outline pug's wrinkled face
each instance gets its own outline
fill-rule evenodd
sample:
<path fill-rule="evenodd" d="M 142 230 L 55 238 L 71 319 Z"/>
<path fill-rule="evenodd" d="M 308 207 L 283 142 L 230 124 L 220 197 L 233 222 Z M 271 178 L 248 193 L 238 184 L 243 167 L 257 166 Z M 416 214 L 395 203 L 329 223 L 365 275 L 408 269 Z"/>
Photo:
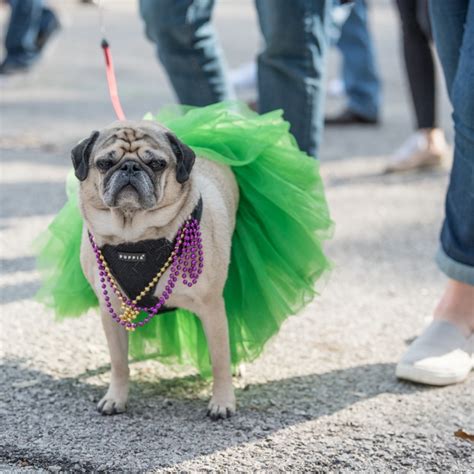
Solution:
<path fill-rule="evenodd" d="M 80 142 L 72 151 L 72 158 L 77 178 L 83 182 L 91 194 L 91 184 L 98 193 L 104 205 L 109 208 L 136 209 L 150 210 L 156 208 L 165 196 L 167 187 L 173 188 L 176 194 L 188 179 L 196 157 L 191 149 L 181 142 L 169 131 L 155 122 L 143 121 L 141 122 L 117 122 L 100 132 L 93 132 L 90 137 Z"/>

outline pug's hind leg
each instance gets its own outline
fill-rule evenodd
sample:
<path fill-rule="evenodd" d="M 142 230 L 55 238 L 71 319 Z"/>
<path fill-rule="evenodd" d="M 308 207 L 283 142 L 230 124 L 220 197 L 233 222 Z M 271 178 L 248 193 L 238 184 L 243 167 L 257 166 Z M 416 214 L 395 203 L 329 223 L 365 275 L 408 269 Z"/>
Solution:
<path fill-rule="evenodd" d="M 199 313 L 203 325 L 207 340 L 211 359 L 213 375 L 213 386 L 212 397 L 209 403 L 208 410 L 208 415 L 211 419 L 216 420 L 222 418 L 227 418 L 235 413 L 236 405 L 231 372 L 229 339 L 226 312 L 223 298 L 221 297 L 214 297 L 212 301 L 205 305 Z"/>
<path fill-rule="evenodd" d="M 125 329 L 114 321 L 111 318 L 107 311 L 101 310 L 101 316 L 102 322 L 108 345 L 111 361 L 111 382 L 107 392 L 97 405 L 97 410 L 103 415 L 112 415 L 125 412 L 127 406 L 129 378 L 128 357 L 128 335 Z"/>

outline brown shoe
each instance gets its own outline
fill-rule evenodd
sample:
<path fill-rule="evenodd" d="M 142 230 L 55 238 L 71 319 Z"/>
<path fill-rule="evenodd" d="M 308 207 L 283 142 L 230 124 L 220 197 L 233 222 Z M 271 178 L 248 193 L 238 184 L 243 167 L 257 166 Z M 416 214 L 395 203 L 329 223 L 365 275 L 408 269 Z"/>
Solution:
<path fill-rule="evenodd" d="M 361 115 L 349 109 L 346 109 L 338 115 L 325 117 L 324 121 L 325 125 L 330 126 L 336 126 L 359 125 L 379 125 L 379 118 L 369 118 Z"/>

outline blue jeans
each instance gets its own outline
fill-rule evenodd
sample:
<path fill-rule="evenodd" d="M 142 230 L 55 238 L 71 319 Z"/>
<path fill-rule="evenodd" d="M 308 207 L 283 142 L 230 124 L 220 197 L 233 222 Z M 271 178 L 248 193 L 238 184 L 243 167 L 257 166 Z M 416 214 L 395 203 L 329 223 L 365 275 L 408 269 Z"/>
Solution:
<path fill-rule="evenodd" d="M 455 280 L 474 285 L 474 0 L 431 0 L 430 5 L 434 37 L 443 68 L 448 92 L 453 108 L 453 117 L 455 136 L 454 160 L 446 199 L 445 218 L 441 233 L 441 247 L 437 256 L 438 265 L 447 276 Z"/>
<path fill-rule="evenodd" d="M 5 41 L 5 46 L 7 53 L 6 60 L 25 66 L 33 64 L 39 56 L 39 52 L 37 44 L 38 37 L 42 29 L 47 27 L 49 22 L 54 18 L 54 14 L 50 9 L 43 7 L 43 0 L 9 0 L 11 7 L 11 14 Z"/>
<path fill-rule="evenodd" d="M 327 45 L 326 29 L 333 0 L 256 0 L 259 21 L 264 40 L 264 49 L 258 57 L 259 112 L 265 112 L 282 108 L 300 148 L 312 156 L 316 156 L 322 127 L 324 88 L 324 68 Z M 140 11 L 145 24 L 147 37 L 157 45 L 158 55 L 168 74 L 180 102 L 189 105 L 201 106 L 232 98 L 234 94 L 228 80 L 222 51 L 211 21 L 214 0 L 140 0 Z"/>
<path fill-rule="evenodd" d="M 381 89 L 381 84 L 376 64 L 373 42 L 368 26 L 368 12 L 365 0 L 356 0 L 347 19 L 342 25 L 337 45 L 342 55 L 342 78 L 345 85 L 349 109 L 368 119 L 375 119 L 379 116 Z"/>

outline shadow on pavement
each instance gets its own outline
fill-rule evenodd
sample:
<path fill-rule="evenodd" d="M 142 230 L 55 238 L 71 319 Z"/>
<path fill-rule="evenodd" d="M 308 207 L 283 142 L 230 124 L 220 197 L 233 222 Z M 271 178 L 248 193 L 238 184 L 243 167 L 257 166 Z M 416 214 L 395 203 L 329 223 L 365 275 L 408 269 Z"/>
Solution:
<path fill-rule="evenodd" d="M 0 188 L 0 218 L 25 217 L 54 214 L 59 210 L 66 200 L 65 184 L 53 182 L 31 182 L 23 181 L 16 183 L 3 183 Z"/>
<path fill-rule="evenodd" d="M 7 273 L 12 273 L 20 271 L 31 271 L 35 269 L 35 257 L 20 257 L 11 259 L 0 258 L 0 273 L 6 274 Z"/>
<path fill-rule="evenodd" d="M 333 173 L 325 179 L 325 183 L 328 188 L 345 187 L 352 185 L 360 185 L 371 184 L 378 185 L 382 184 L 386 186 L 423 182 L 432 181 L 438 181 L 448 176 L 449 172 L 443 168 L 434 168 L 436 169 L 414 171 L 403 173 L 386 173 L 382 166 L 377 170 L 373 170 L 372 166 L 370 171 L 360 171 L 348 173 L 340 170 L 337 174 Z"/>
<path fill-rule="evenodd" d="M 6 304 L 18 301 L 27 300 L 31 300 L 40 288 L 41 284 L 39 280 L 29 282 L 4 285 L 0 287 L 0 304 Z"/>
<path fill-rule="evenodd" d="M 95 402 L 100 399 L 106 387 L 94 385 L 82 380 L 95 372 L 88 372 L 76 378 L 54 378 L 42 372 L 26 367 L 18 360 L 7 360 L 3 368 L 3 397 L 8 408 L 4 417 L 5 432 L 10 433 L 3 445 L 3 459 L 10 463 L 26 462 L 37 468 L 58 465 L 69 470 L 86 452 L 88 461 L 82 462 L 80 467 L 96 471 L 107 459 L 115 469 L 132 470 L 139 465 L 150 468 L 178 466 L 182 462 L 235 446 L 260 440 L 273 432 L 333 414 L 354 404 L 385 394 L 409 394 L 431 389 L 398 382 L 394 376 L 394 365 L 386 363 L 362 365 L 326 373 L 295 377 L 247 386 L 237 391 L 239 409 L 237 415 L 228 420 L 213 422 L 205 417 L 209 384 L 196 376 L 168 379 L 151 382 L 132 380 L 129 411 L 121 416 L 104 417 L 95 412 Z M 123 459 L 124 451 L 133 453 L 133 461 Z"/>
<path fill-rule="evenodd" d="M 32 164 L 31 169 L 33 170 L 35 165 L 48 165 L 71 166 L 70 155 L 70 150 L 75 146 L 73 142 L 65 144 L 47 142 L 39 145 L 38 140 L 32 139 L 36 141 L 32 146 L 27 143 L 22 143 L 21 137 L 18 137 L 16 145 L 12 143 L 9 147 L 0 147 L 0 155 L 2 163 L 15 163 L 19 162 Z M 28 137 L 24 141 L 28 142 Z"/>

